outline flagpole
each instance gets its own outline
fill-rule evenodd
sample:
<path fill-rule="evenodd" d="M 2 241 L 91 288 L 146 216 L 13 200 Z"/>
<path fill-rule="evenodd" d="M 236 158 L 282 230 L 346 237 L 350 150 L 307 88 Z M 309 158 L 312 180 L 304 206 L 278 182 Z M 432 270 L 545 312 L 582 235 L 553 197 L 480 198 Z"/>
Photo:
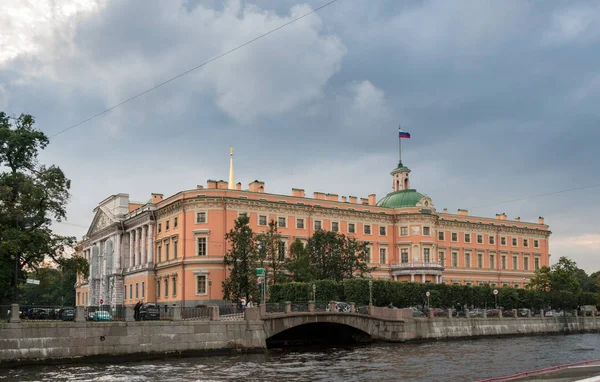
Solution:
<path fill-rule="evenodd" d="M 401 152 L 402 152 L 401 149 L 401 140 L 402 142 L 400 135 L 401 134 L 398 134 L 399 146 L 399 162 L 398 167 L 402 167 Z"/>

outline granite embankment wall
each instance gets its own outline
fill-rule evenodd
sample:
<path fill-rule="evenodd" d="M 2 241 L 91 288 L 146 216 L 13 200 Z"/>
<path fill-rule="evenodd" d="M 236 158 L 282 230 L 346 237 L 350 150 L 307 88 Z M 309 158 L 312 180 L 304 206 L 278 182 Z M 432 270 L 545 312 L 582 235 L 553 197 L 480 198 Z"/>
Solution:
<path fill-rule="evenodd" d="M 525 335 L 563 333 L 594 332 L 600 331 L 600 317 L 544 317 L 522 318 L 455 318 L 451 319 L 445 318 L 438 318 L 430 319 L 426 318 L 409 320 L 405 321 L 403 340 L 405 341 L 418 340 L 466 338 L 489 336 L 516 335 Z"/>
<path fill-rule="evenodd" d="M 17 362 L 24 363 L 37 360 L 70 359 L 83 357 L 135 355 L 146 357 L 151 355 L 211 352 L 261 350 L 265 348 L 265 334 L 262 321 L 182 321 L 176 322 L 164 321 L 122 322 L 71 322 L 47 321 L 0 324 L 0 366 Z"/>

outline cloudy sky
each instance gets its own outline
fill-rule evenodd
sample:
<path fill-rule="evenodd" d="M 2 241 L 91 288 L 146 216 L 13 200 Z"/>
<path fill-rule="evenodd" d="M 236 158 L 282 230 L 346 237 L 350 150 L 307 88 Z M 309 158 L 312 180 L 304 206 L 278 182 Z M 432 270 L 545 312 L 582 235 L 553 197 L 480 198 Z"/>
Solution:
<path fill-rule="evenodd" d="M 228 179 L 228 146 L 235 147 L 236 180 L 246 184 L 255 179 L 265 180 L 267 192 L 289 194 L 292 187 L 364 197 L 373 192 L 381 197 L 390 190 L 389 173 L 397 163 L 397 128 L 400 123 L 414 138 L 404 141 L 404 163 L 412 169 L 412 186 L 431 197 L 438 209 L 468 208 L 473 215 L 492 216 L 499 212 L 531 222 L 544 215 L 553 232 L 551 244 L 552 261 L 566 254 L 588 271 L 600 270 L 600 235 L 598 224 L 600 186 L 503 203 L 510 200 L 599 184 L 600 3 L 593 1 L 494 1 L 342 0 L 106 114 L 52 138 L 41 160 L 59 165 L 73 181 L 67 224 L 55 225 L 58 232 L 82 237 L 91 220 L 93 207 L 110 194 L 128 192 L 133 200 L 147 200 L 152 192 L 170 194 L 205 183 L 208 178 Z M 285 23 L 324 4 L 328 0 L 248 0 L 151 0 L 2 0 L 0 10 L 0 109 L 13 114 L 27 113 L 36 116 L 37 127 L 51 136 L 82 120 Z"/>

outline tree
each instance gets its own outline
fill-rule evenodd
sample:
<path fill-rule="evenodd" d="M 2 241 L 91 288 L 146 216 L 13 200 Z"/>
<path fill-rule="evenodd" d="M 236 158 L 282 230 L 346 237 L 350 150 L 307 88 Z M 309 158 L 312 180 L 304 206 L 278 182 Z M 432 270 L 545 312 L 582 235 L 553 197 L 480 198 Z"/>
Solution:
<path fill-rule="evenodd" d="M 300 239 L 295 239 L 295 240 L 290 247 L 290 255 L 286 263 L 286 268 L 292 276 L 293 281 L 298 282 L 308 282 L 316 280 L 317 275 L 316 269 L 311 264 L 309 255 Z"/>
<path fill-rule="evenodd" d="M 260 260 L 261 266 L 266 262 L 266 263 L 272 275 L 268 278 L 269 284 L 276 284 L 285 278 L 284 270 L 285 268 L 285 251 L 280 251 L 280 246 L 285 245 L 285 243 L 281 241 L 281 235 L 278 233 L 277 224 L 273 219 L 269 223 L 267 231 L 256 235 L 256 239 L 258 248 L 258 255 Z"/>
<path fill-rule="evenodd" d="M 0 287 L 0 302 L 5 303 L 10 299 L 16 300 L 17 296 L 13 295 L 11 285 L 14 286 L 15 272 L 21 281 L 24 276 L 24 269 L 37 269 L 42 261 L 48 257 L 61 265 L 77 268 L 85 274 L 88 266 L 84 258 L 68 258 L 65 254 L 65 249 L 73 245 L 76 238 L 60 236 L 53 233 L 50 227 L 53 220 L 59 222 L 66 218 L 66 206 L 69 199 L 70 182 L 59 167 L 42 165 L 38 161 L 38 153 L 47 147 L 49 140 L 45 134 L 33 127 L 35 122 L 32 116 L 23 114 L 18 117 L 11 117 L 0 111 L 0 167 L 7 170 L 0 173 Z"/>
<path fill-rule="evenodd" d="M 24 305 L 29 305 L 38 306 L 42 305 L 53 306 L 75 306 L 75 293 L 74 286 L 76 279 L 76 274 L 73 269 L 65 268 L 61 269 L 45 268 L 41 268 L 28 273 L 28 277 L 39 280 L 40 285 L 26 284 L 21 285 L 20 292 L 20 303 Z"/>
<path fill-rule="evenodd" d="M 235 222 L 234 227 L 224 236 L 228 240 L 231 248 L 226 254 L 224 258 L 225 264 L 230 270 L 230 274 L 223 283 L 223 287 L 224 299 L 228 299 L 237 300 L 243 297 L 248 301 L 252 293 L 256 288 L 256 277 L 255 266 L 258 262 L 259 258 L 253 232 L 249 225 L 250 220 L 247 214 L 241 214 Z"/>
<path fill-rule="evenodd" d="M 581 274 L 575 262 L 565 257 L 560 257 L 558 262 L 550 267 L 545 266 L 536 271 L 534 276 L 531 280 L 529 286 L 540 291 L 546 300 L 552 306 L 564 309 L 571 308 L 577 305 L 582 289 L 580 281 L 581 279 Z"/>

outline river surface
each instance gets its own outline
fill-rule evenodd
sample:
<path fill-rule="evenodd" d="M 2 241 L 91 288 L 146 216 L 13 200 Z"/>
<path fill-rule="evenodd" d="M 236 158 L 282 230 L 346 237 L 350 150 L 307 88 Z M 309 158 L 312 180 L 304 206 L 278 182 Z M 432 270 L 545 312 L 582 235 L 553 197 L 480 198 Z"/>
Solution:
<path fill-rule="evenodd" d="M 118 364 L 85 364 L 29 366 L 11 370 L 0 369 L 0 381 L 230 381 L 276 381 L 280 382 L 305 381 L 473 381 L 480 379 L 501 376 L 563 364 L 600 359 L 600 334 L 576 334 L 572 335 L 561 335 L 497 338 L 405 344 L 376 344 L 354 347 L 323 349 L 285 350 L 270 350 L 260 354 L 183 358 L 169 358 L 147 361 L 126 362 Z"/>

